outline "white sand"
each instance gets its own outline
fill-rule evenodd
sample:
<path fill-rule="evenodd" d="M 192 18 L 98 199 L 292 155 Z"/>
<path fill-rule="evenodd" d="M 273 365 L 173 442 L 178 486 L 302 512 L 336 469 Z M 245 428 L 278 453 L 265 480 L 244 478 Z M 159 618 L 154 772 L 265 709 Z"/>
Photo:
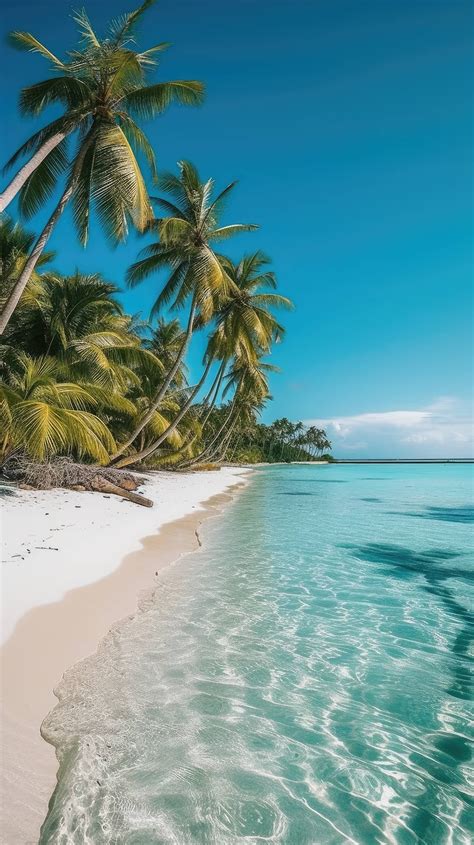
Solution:
<path fill-rule="evenodd" d="M 53 748 L 40 737 L 40 724 L 56 701 L 53 690 L 67 668 L 94 651 L 113 623 L 136 610 L 138 591 L 152 588 L 156 570 L 197 546 L 195 533 L 201 519 L 216 512 L 215 508 L 226 498 L 219 495 L 243 480 L 246 470 L 225 467 L 218 472 L 178 474 L 158 473 L 148 477 L 141 491 L 155 502 L 154 508 L 141 507 L 114 496 L 60 490 L 39 492 L 17 491 L 0 499 L 2 514 L 2 645 L 0 649 L 2 690 L 1 732 L 2 736 L 2 817 L 0 821 L 0 842 L 6 845 L 34 845 L 38 840 L 40 827 L 47 810 L 47 802 L 55 786 L 56 760 Z"/>
<path fill-rule="evenodd" d="M 202 502 L 234 485 L 246 471 L 239 468 L 229 467 L 218 471 L 182 474 L 172 473 L 158 473 L 151 475 L 140 491 L 156 503 L 153 508 L 140 507 L 114 496 L 107 497 L 97 493 L 82 493 L 64 490 L 40 491 L 16 491 L 0 500 L 2 515 L 2 567 L 1 584 L 2 600 L 1 643 L 10 636 L 17 621 L 33 607 L 59 601 L 68 591 L 102 579 L 116 569 L 125 555 L 140 548 L 140 539 L 158 532 L 161 526 L 200 509 Z"/>

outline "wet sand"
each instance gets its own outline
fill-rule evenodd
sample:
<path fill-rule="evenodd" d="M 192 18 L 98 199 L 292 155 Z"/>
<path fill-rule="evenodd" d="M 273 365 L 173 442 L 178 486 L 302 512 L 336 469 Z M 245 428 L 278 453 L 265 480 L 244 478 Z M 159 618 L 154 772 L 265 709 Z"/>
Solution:
<path fill-rule="evenodd" d="M 92 653 L 113 624 L 136 611 L 140 595 L 151 590 L 159 570 L 200 547 L 199 526 L 203 521 L 219 513 L 239 487 L 246 486 L 241 480 L 223 493 L 208 499 L 202 509 L 162 527 L 159 534 L 147 537 L 142 542 L 142 548 L 126 556 L 119 568 L 100 580 L 68 592 L 61 601 L 33 608 L 22 617 L 1 650 L 2 706 L 1 731 L 2 753 L 2 821 L 0 829 L 1 842 L 5 845 L 35 845 L 56 781 L 57 763 L 54 748 L 43 740 L 40 734 L 41 722 L 57 702 L 53 691 L 66 669 Z"/>

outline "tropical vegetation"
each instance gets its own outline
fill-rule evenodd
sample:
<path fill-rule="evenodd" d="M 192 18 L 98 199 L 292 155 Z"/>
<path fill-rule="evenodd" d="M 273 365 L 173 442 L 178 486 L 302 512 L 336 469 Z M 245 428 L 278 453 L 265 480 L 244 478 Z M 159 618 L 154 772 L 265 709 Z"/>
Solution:
<path fill-rule="evenodd" d="M 32 135 L 8 161 L 7 169 L 27 158 L 1 195 L 2 210 L 15 200 L 11 210 L 0 218 L 0 462 L 19 454 L 41 462 L 60 456 L 117 469 L 128 466 L 188 468 L 224 461 L 269 461 L 316 460 L 331 447 L 323 431 L 284 419 L 265 426 L 259 419 L 270 398 L 269 376 L 278 369 L 267 358 L 286 333 L 280 316 L 293 306 L 289 298 L 277 292 L 277 280 L 269 257 L 258 249 L 244 253 L 237 262 L 224 254 L 226 240 L 257 230 L 255 223 L 227 222 L 223 217 L 236 185 L 234 181 L 219 189 L 189 161 L 179 161 L 176 172 L 157 174 L 154 151 L 140 124 L 162 112 L 174 100 L 185 105 L 201 104 L 204 86 L 198 81 L 149 81 L 158 56 L 170 45 L 160 43 L 140 52 L 136 45 L 136 26 L 154 0 L 147 0 L 138 9 L 113 22 L 104 38 L 96 34 L 84 11 L 74 16 L 79 30 L 79 45 L 60 59 L 29 33 L 14 32 L 10 39 L 17 46 L 40 54 L 50 64 L 51 76 L 21 91 L 20 112 L 37 117 L 50 105 L 60 106 L 60 115 Z M 155 301 L 148 321 L 125 314 L 117 286 L 99 273 L 57 272 L 55 255 L 44 248 L 68 202 L 80 242 L 86 247 L 92 223 L 101 224 L 112 243 L 125 239 L 131 227 L 151 238 L 126 273 L 128 286 L 147 285 Z M 191 376 L 187 356 L 197 334 L 205 338 L 201 370 Z M 24 223 L 52 204 L 53 210 L 37 236 Z"/>

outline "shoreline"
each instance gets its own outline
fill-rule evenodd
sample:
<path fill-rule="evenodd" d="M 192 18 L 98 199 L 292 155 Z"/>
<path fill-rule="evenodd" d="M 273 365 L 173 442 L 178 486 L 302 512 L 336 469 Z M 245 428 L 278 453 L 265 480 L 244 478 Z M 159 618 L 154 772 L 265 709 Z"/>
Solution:
<path fill-rule="evenodd" d="M 141 598 L 154 589 L 158 572 L 200 547 L 199 526 L 203 521 L 219 515 L 238 489 L 245 486 L 248 470 L 223 474 L 217 484 L 219 491 L 207 497 L 206 492 L 217 485 L 193 483 L 194 499 L 186 500 L 186 511 L 181 517 L 165 521 L 140 541 L 138 549 L 132 537 L 131 549 L 119 558 L 118 565 L 99 579 L 67 590 L 59 600 L 31 607 L 17 622 L 12 633 L 1 648 L 2 676 L 2 809 L 1 842 L 10 845 L 35 845 L 46 814 L 49 800 L 55 788 L 58 765 L 54 747 L 45 741 L 40 734 L 41 723 L 58 702 L 54 692 L 64 673 L 72 666 L 95 652 L 110 629 L 128 616 L 134 615 L 139 609 Z M 128 502 L 120 502 L 129 517 L 141 508 Z M 94 545 L 95 528 L 84 540 L 83 554 L 88 544 Z M 192 479 L 209 480 L 210 473 L 194 473 Z M 153 477 L 152 485 L 165 484 L 165 477 Z M 184 487 L 190 477 L 179 476 Z M 33 560 L 30 554 L 26 560 L 29 568 Z M 101 495 L 77 493 L 78 497 Z M 9 598 L 3 594 L 3 604 Z"/>

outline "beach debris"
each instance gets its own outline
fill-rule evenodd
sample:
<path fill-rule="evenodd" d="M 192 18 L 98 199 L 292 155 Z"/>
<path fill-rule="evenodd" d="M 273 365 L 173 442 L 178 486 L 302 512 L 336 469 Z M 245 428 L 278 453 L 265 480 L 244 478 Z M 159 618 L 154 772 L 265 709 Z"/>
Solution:
<path fill-rule="evenodd" d="M 55 488 L 64 488 L 80 491 L 95 491 L 105 494 L 112 494 L 146 507 L 153 507 L 153 502 L 142 495 L 135 492 L 143 481 L 132 473 L 111 467 L 102 467 L 97 465 L 76 463 L 70 457 L 59 457 L 46 462 L 40 463 L 21 455 L 15 455 L 6 461 L 0 469 L 7 480 L 17 482 L 22 489 L 27 489 L 44 490 Z M 81 508 L 80 504 L 74 507 Z"/>
<path fill-rule="evenodd" d="M 121 486 L 110 481 L 101 474 L 97 474 L 91 481 L 91 486 L 93 490 L 104 493 L 108 493 L 118 495 L 125 499 L 146 507 L 153 507 L 153 501 L 141 495 L 128 490 Z"/>

